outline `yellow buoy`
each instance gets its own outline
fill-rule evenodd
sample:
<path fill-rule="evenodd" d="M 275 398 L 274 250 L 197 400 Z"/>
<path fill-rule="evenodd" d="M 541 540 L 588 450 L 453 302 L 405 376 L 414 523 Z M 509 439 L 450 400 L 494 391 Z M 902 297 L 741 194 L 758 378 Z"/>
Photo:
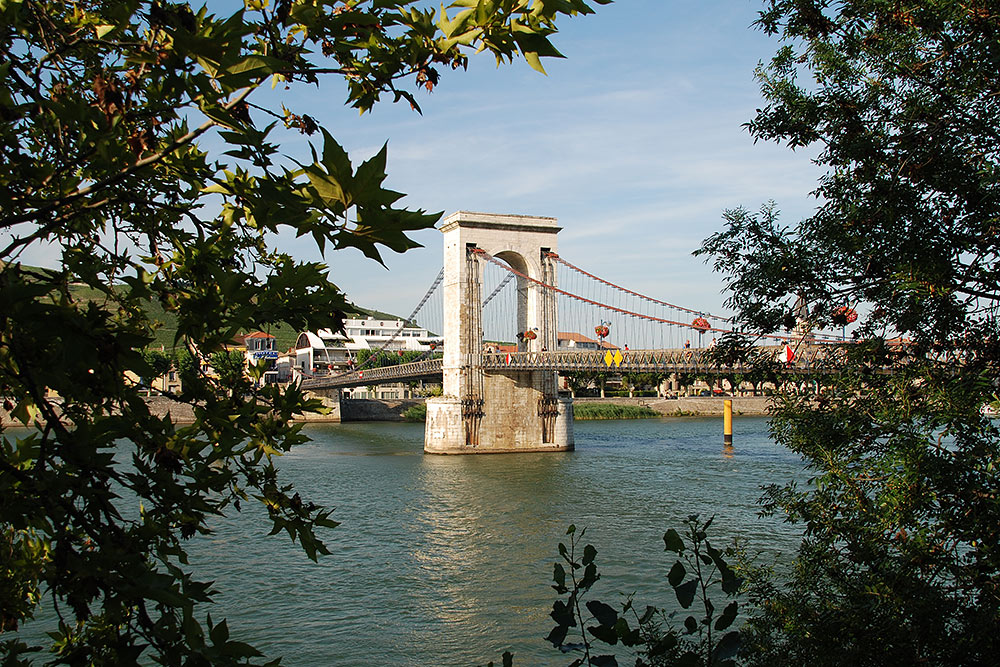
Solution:
<path fill-rule="evenodd" d="M 732 400 L 726 399 L 724 402 L 724 444 L 727 448 L 731 448 L 733 444 L 732 425 Z"/>

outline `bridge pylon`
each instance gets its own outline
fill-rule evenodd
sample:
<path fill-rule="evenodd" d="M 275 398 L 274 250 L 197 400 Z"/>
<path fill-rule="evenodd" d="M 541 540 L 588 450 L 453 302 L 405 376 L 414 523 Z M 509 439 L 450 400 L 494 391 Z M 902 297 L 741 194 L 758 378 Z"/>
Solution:
<path fill-rule="evenodd" d="M 459 211 L 446 218 L 440 227 L 444 242 L 444 323 L 443 396 L 428 399 L 424 452 L 446 454 L 564 451 L 574 448 L 572 398 L 559 395 L 555 370 L 485 370 L 483 366 L 482 291 L 482 252 L 508 263 L 515 271 L 548 285 L 556 286 L 555 264 L 547 255 L 556 252 L 558 228 L 556 218 L 478 213 Z M 554 293 L 518 275 L 517 340 L 518 351 L 531 352 L 557 349 L 557 311 Z"/>

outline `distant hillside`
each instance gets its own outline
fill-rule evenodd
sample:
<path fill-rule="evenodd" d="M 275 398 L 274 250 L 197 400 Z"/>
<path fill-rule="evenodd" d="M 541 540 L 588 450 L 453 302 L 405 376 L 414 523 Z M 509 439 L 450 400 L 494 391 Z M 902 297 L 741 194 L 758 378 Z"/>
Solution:
<path fill-rule="evenodd" d="M 163 309 L 158 302 L 150 302 L 147 307 L 147 311 L 151 320 L 162 325 L 156 330 L 151 348 L 169 350 L 173 348 L 177 327 L 177 320 L 175 315 Z M 276 337 L 276 349 L 283 352 L 291 348 L 295 343 L 300 332 L 286 325 L 273 326 L 267 332 Z M 71 284 L 70 289 L 71 294 L 78 299 L 85 301 L 104 302 L 105 296 L 102 292 L 80 284 Z M 355 305 L 353 312 L 348 313 L 348 317 L 367 317 L 383 320 L 403 320 L 400 316 L 372 309 L 363 308 Z M 24 265 L 24 269 L 44 271 L 45 269 Z"/>
<path fill-rule="evenodd" d="M 156 333 L 155 341 L 151 345 L 157 348 L 161 346 L 168 350 L 172 347 L 177 326 L 175 314 L 164 311 L 157 303 L 150 310 L 150 317 L 163 325 Z M 293 347 L 300 332 L 285 324 L 270 327 L 265 332 L 275 336 L 275 349 L 283 353 Z M 355 307 L 358 312 L 349 313 L 347 317 L 371 317 L 377 319 L 395 320 L 404 319 L 398 316 L 378 311 Z"/>
<path fill-rule="evenodd" d="M 151 302 L 148 306 L 147 311 L 151 319 L 161 325 L 156 331 L 154 340 L 149 347 L 160 349 L 169 350 L 173 348 L 177 327 L 177 319 L 175 314 L 164 310 L 158 302 Z M 266 332 L 276 337 L 276 349 L 283 352 L 291 348 L 295 343 L 300 332 L 286 325 L 271 326 Z M 355 306 L 355 312 L 348 313 L 348 317 L 370 317 L 375 319 L 392 320 L 402 320 L 402 317 L 372 309 L 367 309 Z M 70 290 L 73 295 L 81 300 L 104 301 L 104 295 L 100 292 L 91 288 L 80 285 L 71 285 Z"/>

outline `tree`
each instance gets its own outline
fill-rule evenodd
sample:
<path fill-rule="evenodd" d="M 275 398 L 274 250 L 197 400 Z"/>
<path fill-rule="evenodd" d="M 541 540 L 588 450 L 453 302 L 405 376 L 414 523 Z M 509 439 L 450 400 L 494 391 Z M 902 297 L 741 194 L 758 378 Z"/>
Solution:
<path fill-rule="evenodd" d="M 147 349 L 143 351 L 143 360 L 152 370 L 153 375 L 146 379 L 148 381 L 162 376 L 170 371 L 174 363 L 172 357 L 166 353 L 158 350 Z"/>
<path fill-rule="evenodd" d="M 761 384 L 766 381 L 778 382 L 776 364 L 768 353 L 747 336 L 736 332 L 727 332 L 718 339 L 716 344 L 707 350 L 706 355 L 709 361 L 723 370 L 722 376 L 728 380 L 734 391 L 745 381 L 753 383 L 755 395 Z"/>
<path fill-rule="evenodd" d="M 378 262 L 384 249 L 401 252 L 416 245 L 406 233 L 433 225 L 439 216 L 395 207 L 402 194 L 385 189 L 386 148 L 357 167 L 317 120 L 282 105 L 282 90 L 332 77 L 344 81 L 347 103 L 365 112 L 384 96 L 418 106 L 412 87 L 433 89 L 446 69 L 464 69 L 470 51 L 486 51 L 503 63 L 520 54 L 538 71 L 541 56 L 559 56 L 549 40 L 558 17 L 592 12 L 585 0 L 461 0 L 449 9 L 425 10 L 410 0 L 250 1 L 230 16 L 162 0 L 60 2 L 15 0 L 0 3 L 0 270 L 0 392 L 11 415 L 34 429 L 28 434 L 4 434 L 0 459 L 0 630 L 16 631 L 45 596 L 60 618 L 51 635 L 55 662 L 106 664 L 142 662 L 240 664 L 260 654 L 230 637 L 226 624 L 199 618 L 196 605 L 211 598 L 210 585 L 191 576 L 184 540 L 211 531 L 211 518 L 254 497 L 266 506 L 275 533 L 285 532 L 312 558 L 327 552 L 317 532 L 336 525 L 328 510 L 306 501 L 282 482 L 271 458 L 306 439 L 292 415 L 321 408 L 294 387 L 232 385 L 205 375 L 197 360 L 219 350 L 238 333 L 284 323 L 297 329 L 341 328 L 347 302 L 320 263 L 304 263 L 274 249 L 273 235 L 284 230 L 313 239 L 320 250 L 354 247 Z M 186 351 L 182 393 L 169 398 L 194 405 L 196 423 L 181 428 L 150 412 L 124 374 L 150 377 L 155 371 L 140 352 L 154 337 L 153 307 L 177 316 L 176 346 Z M 41 245 L 59 254 L 56 268 L 32 268 L 18 262 L 24 252 Z M 301 132 L 316 139 L 308 156 L 284 154 L 277 148 L 286 134 Z M 1 651 L 12 664 L 29 648 L 6 633 Z"/>
<path fill-rule="evenodd" d="M 645 390 L 655 386 L 659 379 L 659 375 L 652 373 L 623 373 L 621 377 L 623 382 L 629 392 L 630 396 L 637 390 Z"/>
<path fill-rule="evenodd" d="M 618 667 L 617 658 L 612 654 L 597 655 L 598 643 L 629 648 L 636 652 L 634 667 L 735 667 L 740 644 L 740 632 L 731 629 L 739 612 L 738 597 L 742 582 L 726 560 L 734 552 L 713 548 L 707 535 L 714 518 L 702 521 L 694 514 L 686 519 L 683 534 L 672 528 L 663 534 L 665 551 L 677 554 L 667 576 L 667 582 L 673 590 L 679 608 L 671 612 L 648 605 L 640 615 L 631 595 L 618 609 L 591 596 L 592 588 L 601 579 L 596 562 L 597 551 L 590 543 L 579 550 L 586 528 L 577 533 L 574 524 L 568 527 L 569 546 L 560 542 L 558 549 L 562 562 L 554 563 L 552 588 L 567 599 L 555 601 L 550 616 L 556 624 L 545 639 L 562 652 L 579 655 L 569 667 Z M 730 601 L 718 612 L 720 591 Z M 683 615 L 683 629 L 674 621 Z"/>
<path fill-rule="evenodd" d="M 209 363 L 211 368 L 218 377 L 221 384 L 239 392 L 246 392 L 250 390 L 247 374 L 248 369 L 245 360 L 244 354 L 238 350 L 223 350 L 212 353 Z"/>
<path fill-rule="evenodd" d="M 742 209 L 726 212 L 727 229 L 707 239 L 702 248 L 727 275 L 729 302 L 749 330 L 768 332 L 795 326 L 794 301 L 803 296 L 813 325 L 842 325 L 843 307 L 856 307 L 862 316 L 853 342 L 831 357 L 827 388 L 818 398 L 783 397 L 771 427 L 776 440 L 803 455 L 814 477 L 811 485 L 772 485 L 765 490 L 764 507 L 804 526 L 804 536 L 789 582 L 763 581 L 753 588 L 760 614 L 750 625 L 753 664 L 990 664 L 1000 645 L 1000 434 L 979 410 L 995 391 L 1000 371 L 1000 152 L 1000 85 L 994 67 L 1000 55 L 1000 17 L 995 4 L 872 0 L 767 0 L 757 26 L 785 40 L 775 57 L 757 71 L 765 103 L 747 127 L 755 139 L 818 147 L 817 163 L 827 169 L 817 187 L 816 213 L 792 226 L 782 225 L 773 203 L 754 214 Z"/>

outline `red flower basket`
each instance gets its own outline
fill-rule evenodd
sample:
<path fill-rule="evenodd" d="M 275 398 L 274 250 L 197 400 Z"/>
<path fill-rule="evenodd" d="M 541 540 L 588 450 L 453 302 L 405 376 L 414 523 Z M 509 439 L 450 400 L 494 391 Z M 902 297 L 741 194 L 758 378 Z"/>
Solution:
<path fill-rule="evenodd" d="M 703 317 L 700 316 L 695 318 L 692 322 L 691 326 L 695 329 L 702 333 L 708 331 L 711 327 L 710 323 Z"/>
<path fill-rule="evenodd" d="M 604 325 L 600 325 L 595 327 L 595 331 L 596 335 L 600 338 L 605 338 L 609 335 L 610 331 L 608 326 Z"/>
<path fill-rule="evenodd" d="M 858 315 L 854 309 L 846 306 L 837 307 L 833 312 L 833 319 L 834 323 L 844 325 L 852 323 L 858 319 Z"/>
<path fill-rule="evenodd" d="M 523 337 L 524 339 L 529 340 L 533 340 L 537 338 L 537 334 L 533 331 L 531 330 L 527 330 L 529 331 L 524 332 Z"/>

